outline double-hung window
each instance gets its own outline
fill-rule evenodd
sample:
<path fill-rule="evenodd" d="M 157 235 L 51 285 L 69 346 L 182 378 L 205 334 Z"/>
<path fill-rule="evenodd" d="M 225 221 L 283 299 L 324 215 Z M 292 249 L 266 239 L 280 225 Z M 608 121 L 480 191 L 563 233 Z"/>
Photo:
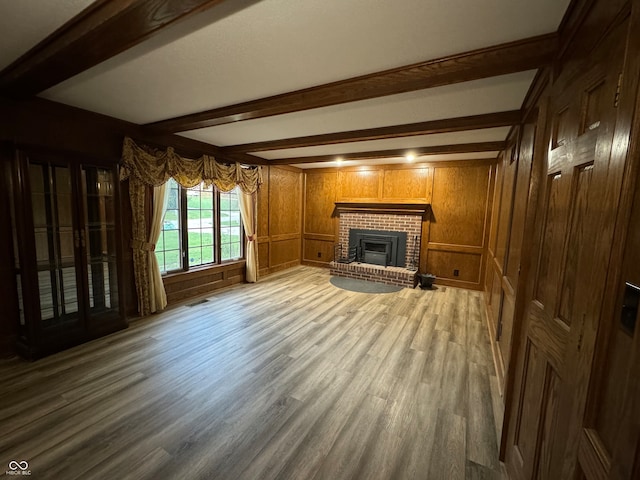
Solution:
<path fill-rule="evenodd" d="M 195 267 L 217 264 L 242 258 L 243 254 L 243 235 L 240 216 L 238 187 L 231 192 L 221 193 L 216 191 L 213 186 L 205 187 L 203 183 L 188 189 L 181 187 L 174 179 L 170 179 L 167 186 L 168 203 L 160 236 L 156 246 L 155 253 L 162 273 L 188 270 Z"/>

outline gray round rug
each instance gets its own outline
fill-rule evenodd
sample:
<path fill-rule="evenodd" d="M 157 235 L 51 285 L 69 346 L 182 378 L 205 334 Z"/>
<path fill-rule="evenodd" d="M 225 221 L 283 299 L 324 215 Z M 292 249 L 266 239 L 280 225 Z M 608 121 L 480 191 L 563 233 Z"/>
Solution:
<path fill-rule="evenodd" d="M 393 293 L 401 291 L 404 287 L 373 282 L 337 276 L 332 276 L 330 279 L 330 283 L 339 288 L 350 291 L 362 293 L 372 293 L 376 294 L 383 293 Z"/>

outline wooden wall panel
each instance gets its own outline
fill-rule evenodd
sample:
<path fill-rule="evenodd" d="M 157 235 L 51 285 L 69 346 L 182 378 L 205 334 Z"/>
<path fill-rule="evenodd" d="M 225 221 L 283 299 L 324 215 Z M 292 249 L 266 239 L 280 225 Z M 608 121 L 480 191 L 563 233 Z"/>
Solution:
<path fill-rule="evenodd" d="M 304 219 L 304 234 L 312 234 L 335 235 L 336 223 L 333 215 L 337 193 L 337 182 L 338 176 L 337 172 L 321 172 L 317 173 L 309 172 L 305 174 L 305 192 Z"/>
<path fill-rule="evenodd" d="M 495 250 L 495 257 L 496 263 L 504 273 L 506 256 L 511 224 L 511 217 L 513 194 L 515 183 L 517 166 L 517 162 L 512 157 L 514 151 L 510 148 L 505 156 L 506 161 L 504 163 L 502 188 L 500 204 L 499 210 L 495 212 L 498 216 L 498 223 L 497 236 Z"/>
<path fill-rule="evenodd" d="M 259 221 L 258 252 L 259 275 L 266 275 L 299 264 L 301 260 L 302 222 L 302 184 L 303 178 L 301 169 L 282 166 L 280 167 L 265 167 L 263 173 L 265 180 L 261 187 L 260 198 L 264 199 L 260 208 Z"/>
<path fill-rule="evenodd" d="M 258 211 L 257 226 L 257 234 L 260 242 L 260 237 L 269 237 L 269 188 L 270 184 L 269 177 L 269 171 L 268 167 L 263 167 L 263 182 L 258 191 L 257 207 Z"/>
<path fill-rule="evenodd" d="M 334 252 L 334 242 L 332 241 L 308 239 L 304 239 L 304 254 L 303 259 L 305 263 L 323 265 L 333 260 Z"/>
<path fill-rule="evenodd" d="M 488 230 L 489 206 L 488 199 L 493 189 L 493 179 L 490 175 L 494 168 L 494 161 L 480 160 L 427 164 L 401 165 L 382 165 L 363 168 L 351 167 L 339 169 L 332 168 L 305 172 L 304 236 L 303 262 L 315 265 L 328 265 L 329 257 L 325 258 L 336 241 L 338 222 L 330 217 L 335 202 L 326 198 L 335 194 L 335 201 L 406 203 L 413 202 L 431 203 L 434 215 L 425 217 L 422 226 L 422 237 L 420 257 L 420 271 L 437 274 L 440 284 L 482 289 L 484 273 L 484 259 Z M 434 217 L 439 224 L 434 233 Z M 460 270 L 458 277 L 453 275 L 453 270 Z M 434 192 L 437 187 L 437 199 Z"/>
<path fill-rule="evenodd" d="M 279 167 L 269 167 L 269 234 L 271 237 L 279 235 L 290 234 L 300 234 L 301 226 L 300 224 L 301 214 L 302 177 L 300 171 L 296 171 Z"/>
<path fill-rule="evenodd" d="M 475 246 L 482 247 L 484 243 L 485 219 L 487 208 L 489 180 L 489 167 L 484 165 L 476 167 L 450 167 L 436 168 L 434 174 L 432 206 L 432 219 L 430 229 L 430 242 L 453 245 Z"/>
<path fill-rule="evenodd" d="M 505 292 L 502 292 L 502 307 L 499 315 L 501 327 L 500 328 L 500 334 L 497 339 L 499 346 L 499 350 L 503 367 L 503 372 L 507 370 L 509 365 L 512 341 L 513 322 L 515 307 L 515 297 Z"/>
<path fill-rule="evenodd" d="M 409 169 L 385 170 L 383 176 L 383 198 L 388 199 L 395 199 L 409 202 L 416 201 L 427 201 L 429 197 L 428 193 L 430 185 L 429 181 L 430 169 L 426 166 L 419 169 Z"/>
<path fill-rule="evenodd" d="M 271 242 L 271 249 L 270 256 L 271 260 L 270 267 L 271 269 L 286 268 L 300 263 L 300 242 L 299 238 L 290 239 Z"/>
<path fill-rule="evenodd" d="M 259 241 L 258 246 L 258 255 L 259 275 L 265 275 L 269 273 L 269 251 L 270 253 L 269 245 L 268 236 L 265 240 Z"/>
<path fill-rule="evenodd" d="M 502 195 L 503 173 L 503 165 L 504 159 L 500 157 L 499 162 L 492 168 L 492 173 L 494 177 L 494 188 L 493 195 L 491 199 L 492 205 L 492 217 L 489 237 L 488 248 L 493 260 L 497 247 L 497 235 L 499 223 L 498 220 L 499 216 L 498 213 L 500 209 L 500 202 Z"/>
<path fill-rule="evenodd" d="M 343 170 L 339 171 L 339 189 L 338 200 L 345 200 L 380 199 L 382 171 L 378 169 L 363 168 L 356 170 Z"/>
<path fill-rule="evenodd" d="M 427 264 L 429 272 L 434 274 L 439 278 L 471 283 L 476 285 L 480 283 L 480 276 L 482 256 L 481 254 L 444 251 L 429 249 L 427 256 Z M 455 275 L 453 270 L 458 270 L 459 274 Z"/>
<path fill-rule="evenodd" d="M 518 163 L 518 167 L 514 197 L 512 219 L 510 231 L 509 246 L 507 257 L 507 267 L 504 273 L 513 287 L 517 285 L 520 267 L 523 237 L 525 222 L 530 181 L 531 168 L 536 130 L 535 124 L 527 124 L 523 126 Z"/>
<path fill-rule="evenodd" d="M 489 311 L 492 322 L 492 331 L 496 333 L 502 318 L 503 294 L 501 283 L 501 276 L 498 270 L 492 267 L 491 272 L 492 279 L 491 288 L 488 292 L 490 299 L 490 307 Z"/>
<path fill-rule="evenodd" d="M 209 293 L 217 289 L 243 282 L 244 281 L 245 263 L 244 261 L 232 263 L 208 268 L 191 272 L 175 274 L 164 278 L 165 288 L 169 305 L 185 300 L 189 298 Z"/>

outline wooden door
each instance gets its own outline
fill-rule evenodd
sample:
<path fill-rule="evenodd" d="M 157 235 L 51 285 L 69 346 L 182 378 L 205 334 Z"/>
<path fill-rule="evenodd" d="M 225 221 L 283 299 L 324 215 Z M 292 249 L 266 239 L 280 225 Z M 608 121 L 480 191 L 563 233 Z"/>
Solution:
<path fill-rule="evenodd" d="M 542 168 L 540 193 L 538 197 L 534 259 L 526 293 L 528 299 L 523 338 L 519 350 L 513 399 L 511 403 L 506 462 L 513 477 L 519 479 L 573 479 L 576 471 L 578 441 L 592 359 L 613 231 L 611 216 L 615 217 L 617 202 L 607 196 L 612 178 L 609 161 L 616 116 L 616 94 L 624 56 L 627 22 L 622 20 L 606 37 L 588 59 L 567 61 L 551 88 L 549 146 L 545 164 Z"/>
<path fill-rule="evenodd" d="M 587 401 L 587 407 L 582 424 L 578 454 L 579 458 L 579 474 L 587 480 L 608 478 L 618 480 L 640 479 L 640 335 L 638 327 L 640 320 L 640 214 L 640 95 L 640 2 L 636 0 L 633 5 L 622 85 L 620 91 L 620 106 L 613 144 L 617 146 L 612 156 L 612 163 L 618 156 L 625 167 L 611 261 L 607 281 L 608 288 L 603 307 Z"/>

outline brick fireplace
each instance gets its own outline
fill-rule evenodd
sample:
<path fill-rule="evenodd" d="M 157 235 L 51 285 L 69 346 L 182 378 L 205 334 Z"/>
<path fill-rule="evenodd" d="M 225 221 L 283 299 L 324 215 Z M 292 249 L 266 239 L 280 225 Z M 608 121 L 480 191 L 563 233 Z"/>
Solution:
<path fill-rule="evenodd" d="M 339 216 L 339 243 L 342 247 L 343 257 L 346 257 L 347 248 L 349 244 L 350 230 L 371 231 L 380 234 L 387 232 L 402 232 L 406 233 L 405 255 L 402 264 L 397 266 L 389 266 L 356 261 L 349 263 L 331 262 L 331 274 L 346 277 L 413 288 L 416 283 L 416 275 L 418 266 L 423 218 L 428 208 L 428 204 L 379 204 L 365 203 L 357 204 L 336 202 L 336 211 Z M 362 256 L 357 260 L 362 260 Z M 352 232 L 352 241 L 354 236 Z"/>

